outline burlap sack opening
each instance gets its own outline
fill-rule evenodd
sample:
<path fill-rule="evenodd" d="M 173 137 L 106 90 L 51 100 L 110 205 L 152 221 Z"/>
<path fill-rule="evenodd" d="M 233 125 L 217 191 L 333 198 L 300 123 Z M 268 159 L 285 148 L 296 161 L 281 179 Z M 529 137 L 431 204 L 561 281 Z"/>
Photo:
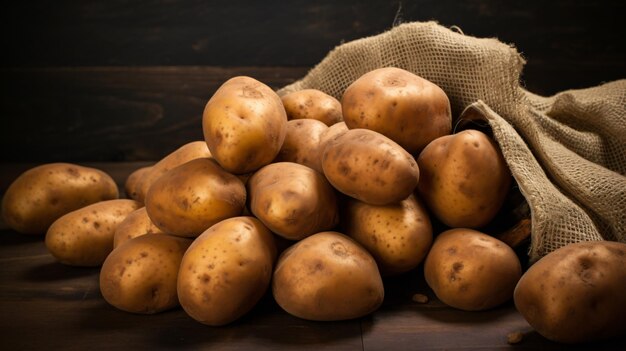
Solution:
<path fill-rule="evenodd" d="M 350 42 L 336 47 L 302 79 L 279 90 L 279 94 L 313 87 L 339 98 L 347 86 L 363 74 L 373 69 L 390 66 L 406 69 L 438 84 L 449 95 L 454 116 L 473 114 L 487 121 L 531 210 L 532 227 L 530 256 L 531 262 L 568 243 L 597 240 L 617 240 L 626 243 L 626 104 L 626 79 L 587 89 L 566 91 L 551 97 L 542 97 L 526 91 L 520 84 L 520 74 L 525 62 L 516 49 L 495 39 L 481 39 L 454 32 L 433 22 L 414 22 L 400 25 L 382 34 Z"/>

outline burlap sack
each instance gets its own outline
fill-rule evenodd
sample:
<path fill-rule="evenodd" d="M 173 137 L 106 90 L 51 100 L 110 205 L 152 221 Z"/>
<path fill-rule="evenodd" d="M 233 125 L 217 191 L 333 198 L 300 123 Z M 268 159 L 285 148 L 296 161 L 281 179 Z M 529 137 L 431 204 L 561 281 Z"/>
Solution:
<path fill-rule="evenodd" d="M 339 98 L 348 85 L 363 74 L 373 69 L 388 66 L 403 68 L 438 84 L 448 95 L 451 101 L 453 116 L 457 116 L 465 109 L 462 118 L 480 117 L 487 120 L 514 176 L 531 209 L 532 229 L 529 257 L 533 261 L 568 243 L 596 240 L 618 240 L 626 243 L 626 112 L 626 79 L 588 89 L 566 91 L 551 97 L 542 97 L 526 91 L 520 84 L 520 74 L 525 62 L 515 49 L 494 39 L 475 38 L 452 31 L 433 22 L 422 23 L 417 22 L 400 25 L 383 34 L 354 41 L 338 46 L 302 79 L 279 90 L 279 95 L 306 88 L 315 88 Z"/>

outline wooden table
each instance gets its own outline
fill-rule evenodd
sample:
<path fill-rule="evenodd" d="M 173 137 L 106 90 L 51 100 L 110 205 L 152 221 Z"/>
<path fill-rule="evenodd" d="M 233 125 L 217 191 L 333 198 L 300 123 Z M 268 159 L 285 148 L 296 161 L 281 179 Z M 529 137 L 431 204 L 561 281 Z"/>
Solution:
<path fill-rule="evenodd" d="M 554 350 L 588 349 L 593 350 L 626 350 L 626 336 L 610 342 L 571 346 L 550 342 L 535 332 L 515 309 L 512 303 L 484 312 L 464 312 L 446 306 L 437 300 L 425 283 L 419 270 L 385 281 L 386 297 L 383 306 L 371 315 L 360 319 L 338 322 L 309 322 L 292 316 L 281 310 L 269 294 L 247 315 L 229 326 L 216 328 L 203 325 L 189 318 L 181 308 L 154 315 L 137 315 L 119 311 L 105 302 L 100 293 L 98 285 L 99 268 L 81 268 L 65 266 L 55 261 L 45 248 L 43 238 L 19 234 L 5 227 L 0 230 L 0 341 L 0 350 L 58 350 L 143 349 L 266 350 L 397 350 L 460 349 L 521 349 Z M 90 164 L 109 172 L 120 185 L 128 174 L 146 163 L 121 163 L 117 164 Z M 6 165 L 0 165 L 0 190 L 4 191 L 16 175 L 33 165 Z M 507 344 L 507 333 L 524 332 L 523 342 L 513 345 Z M 414 303 L 411 298 L 414 293 L 423 293 L 431 299 L 425 304 Z"/>

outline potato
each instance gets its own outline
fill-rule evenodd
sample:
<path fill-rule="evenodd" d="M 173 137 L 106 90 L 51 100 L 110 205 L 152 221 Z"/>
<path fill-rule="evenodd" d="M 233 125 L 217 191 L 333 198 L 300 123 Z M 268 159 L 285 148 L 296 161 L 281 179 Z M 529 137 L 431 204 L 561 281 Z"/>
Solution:
<path fill-rule="evenodd" d="M 333 228 L 338 222 L 337 200 L 333 189 L 323 175 L 308 167 L 294 163 L 286 162 L 280 162 L 268 165 L 259 170 L 249 179 L 248 186 L 251 212 L 273 232 L 287 239 L 298 240 L 315 233 Z"/>
<path fill-rule="evenodd" d="M 277 155 L 286 136 L 287 116 L 280 98 L 273 90 L 264 84 L 250 77 L 241 76 L 232 78 L 224 83 L 209 100 L 204 110 L 202 120 L 204 136 L 208 146 L 213 156 L 225 170 L 235 174 L 247 173 L 258 169 L 270 163 Z"/>
<path fill-rule="evenodd" d="M 227 172 L 212 158 L 199 158 L 190 161 L 167 172 L 152 185 L 146 197 L 145 204 L 148 215 L 154 224 L 165 233 L 187 237 L 196 237 L 212 225 L 224 219 L 240 215 L 244 208 L 246 201 L 246 192 L 245 187 L 239 178 Z"/>
<path fill-rule="evenodd" d="M 114 235 L 113 247 L 116 248 L 122 243 L 135 237 L 147 234 L 154 234 L 163 233 L 150 219 L 144 206 L 127 215 L 125 219 L 117 226 Z"/>
<path fill-rule="evenodd" d="M 322 158 L 322 165 L 325 175 L 331 184 L 338 190 L 347 195 L 367 203 L 377 205 L 384 205 L 402 201 L 410 195 L 417 185 L 419 178 L 419 169 L 413 157 L 393 141 L 383 135 L 373 131 L 364 129 L 352 129 L 340 135 L 329 141 L 324 150 Z"/>
<path fill-rule="evenodd" d="M 442 137 L 437 139 L 431 143 L 422 151 L 417 160 L 421 176 L 418 188 L 419 194 L 436 217 L 445 224 L 452 227 L 479 228 L 489 223 L 495 216 L 501 207 L 507 195 L 511 182 L 511 175 L 507 165 L 498 147 L 493 140 L 483 133 L 476 130 L 466 130 L 456 134 Z"/>
<path fill-rule="evenodd" d="M 276 254 L 276 248 L 273 235 L 260 221 L 252 217 L 234 217 L 217 223 L 199 236 L 188 249 L 181 262 L 177 286 L 180 304 L 189 316 L 202 323 L 213 326 L 224 325 L 234 321 L 252 309 L 264 294 L 269 286 Z"/>
<path fill-rule="evenodd" d="M 134 200 L 138 200 L 139 194 L 138 184 L 140 184 L 141 180 L 152 168 L 152 166 L 142 167 L 137 169 L 130 174 L 128 176 L 125 181 L 124 186 L 125 193 L 127 197 Z"/>
<path fill-rule="evenodd" d="M 344 120 L 350 129 L 361 128 L 374 130 L 388 137 L 400 145 L 410 153 L 416 156 L 430 141 L 451 133 L 451 110 L 449 100 L 445 92 L 435 84 L 412 73 L 405 70 L 393 67 L 385 67 L 368 72 L 359 78 L 346 88 L 341 101 L 343 110 Z"/>
<path fill-rule="evenodd" d="M 106 200 L 117 199 L 119 195 L 117 185 L 109 175 L 97 169 L 66 163 L 51 163 L 32 168 L 20 175 L 7 189 L 2 200 L 1 208 L 3 221 L 11 228 L 18 232 L 26 234 L 44 234 L 55 220 L 72 211 L 97 202 Z"/>
<path fill-rule="evenodd" d="M 276 265 L 272 282 L 273 295 L 277 303 L 287 312 L 300 318 L 319 321 L 330 321 L 350 319 L 364 316 L 376 310 L 382 303 L 384 296 L 383 283 L 374 259 L 367 251 L 347 236 L 336 232 L 320 232 L 300 241 L 282 253 Z"/>
<path fill-rule="evenodd" d="M 115 199 L 96 203 L 66 214 L 55 221 L 46 232 L 45 244 L 49 252 L 61 263 L 73 266 L 100 266 L 104 261 L 113 248 L 114 233 L 118 225 L 125 219 L 127 215 L 141 207 L 141 203 L 128 199 Z"/>
<path fill-rule="evenodd" d="M 274 162 L 292 162 L 304 165 L 322 173 L 321 158 L 322 154 L 320 146 L 321 135 L 329 128 L 323 123 L 313 119 L 299 119 L 297 120 L 292 120 L 287 123 L 287 130 L 286 137 L 279 153 Z"/>
<path fill-rule="evenodd" d="M 548 254 L 532 265 L 522 277 L 515 288 L 514 297 L 515 306 L 522 315 L 537 332 L 550 340 L 566 343 L 589 342 L 626 335 L 626 244 L 615 242 L 601 241 L 603 242 L 583 242 L 566 245 Z"/>
<path fill-rule="evenodd" d="M 170 170 L 191 160 L 199 158 L 208 158 L 212 156 L 205 142 L 203 141 L 195 141 L 186 144 L 177 149 L 156 163 L 138 182 L 136 186 L 137 191 L 136 200 L 141 202 L 145 202 L 145 198 L 148 191 L 152 184 L 164 174 Z"/>
<path fill-rule="evenodd" d="M 183 255 L 193 240 L 164 234 L 157 234 L 133 238 L 114 250 L 103 263 L 99 277 L 101 293 L 105 300 L 114 307 L 124 311 L 143 314 L 152 314 L 170 309 L 179 306 L 176 287 L 178 272 Z"/>
<path fill-rule="evenodd" d="M 433 290 L 438 298 L 444 303 L 456 308 L 469 311 L 476 311 L 490 309 L 511 299 L 513 295 L 513 291 L 521 275 L 521 264 L 515 253 L 509 246 L 497 239 L 486 234 L 471 229 L 457 228 L 443 232 L 437 236 L 425 260 L 424 269 L 426 282 Z"/>
<path fill-rule="evenodd" d="M 341 216 L 344 225 L 345 233 L 366 248 L 372 255 L 377 263 L 382 275 L 392 275 L 406 272 L 416 267 L 422 262 L 429 250 L 433 239 L 431 223 L 425 208 L 413 194 L 406 199 L 398 203 L 387 205 L 370 205 L 355 199 L 347 200 L 345 213 Z"/>
<path fill-rule="evenodd" d="M 320 135 L 319 142 L 319 146 L 320 160 L 321 160 L 323 153 L 328 142 L 349 130 L 345 123 L 346 122 L 339 122 L 329 127 Z"/>
<path fill-rule="evenodd" d="M 296 91 L 283 96 L 282 101 L 289 120 L 302 119 L 312 119 L 317 120 L 329 126 L 342 121 L 343 120 L 341 104 L 337 99 L 317 89 L 303 89 L 305 90 Z"/>

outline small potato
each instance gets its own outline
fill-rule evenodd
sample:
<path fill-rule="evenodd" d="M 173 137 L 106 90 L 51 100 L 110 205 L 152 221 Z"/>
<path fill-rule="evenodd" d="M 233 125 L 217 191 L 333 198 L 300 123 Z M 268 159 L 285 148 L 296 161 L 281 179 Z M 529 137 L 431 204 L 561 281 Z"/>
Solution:
<path fill-rule="evenodd" d="M 124 311 L 143 314 L 152 314 L 170 309 L 179 305 L 176 288 L 178 272 L 183 255 L 193 240 L 164 234 L 156 234 L 131 239 L 116 249 L 107 257 L 102 266 L 100 274 L 100 290 L 105 300 L 114 307 Z"/>
<path fill-rule="evenodd" d="M 300 318 L 319 321 L 335 321 L 362 317 L 376 310 L 382 303 L 384 296 L 384 286 L 375 261 L 367 251 L 348 237 L 336 232 L 322 232 L 313 235 L 295 244 L 282 253 L 276 265 L 272 282 L 273 295 L 277 303 L 287 312 Z"/>
<path fill-rule="evenodd" d="M 97 169 L 66 163 L 52 163 L 39 166 L 26 171 L 22 174 L 9 186 L 2 200 L 2 217 L 4 222 L 15 231 L 26 234 L 44 234 L 55 220 L 72 211 L 97 202 L 106 200 L 117 199 L 119 195 L 117 185 L 109 175 Z"/>
<path fill-rule="evenodd" d="M 113 248 L 114 233 L 118 225 L 125 219 L 127 215 L 141 207 L 141 203 L 128 199 L 115 199 L 96 203 L 71 212 L 57 219 L 48 229 L 45 239 L 45 244 L 49 252 L 61 263 L 73 266 L 100 266 L 104 261 Z"/>
<path fill-rule="evenodd" d="M 278 162 L 264 167 L 255 173 L 248 182 L 251 212 L 273 232 L 289 240 L 298 240 L 317 232 L 333 228 L 338 222 L 338 214 L 337 201 L 334 190 L 322 174 L 308 167 L 299 164 L 288 162 Z"/>
<path fill-rule="evenodd" d="M 269 286 L 274 262 L 277 254 L 273 235 L 260 221 L 252 217 L 234 217 L 215 224 L 199 236 L 192 244 L 184 255 L 180 268 L 177 287 L 180 303 L 188 315 L 201 323 L 213 326 L 224 325 L 234 321 L 252 309 L 265 293 Z"/>
<path fill-rule="evenodd" d="M 204 110 L 202 123 L 205 140 L 213 156 L 222 167 L 231 173 L 238 174 L 252 172 L 273 161 L 282 146 L 286 134 L 287 116 L 279 96 L 268 86 L 250 77 L 241 76 L 232 78 L 224 83 L 209 100 Z"/>
<path fill-rule="evenodd" d="M 415 268 L 422 262 L 431 246 L 433 238 L 431 223 L 425 208 L 413 194 L 406 199 L 398 203 L 382 206 L 370 205 L 355 199 L 348 200 L 345 212 L 342 216 L 346 234 L 365 247 L 374 257 L 383 276 L 403 273 Z"/>
<path fill-rule="evenodd" d="M 337 99 L 317 89 L 303 89 L 305 90 L 296 91 L 283 96 L 282 101 L 289 120 L 300 119 L 312 119 L 317 120 L 329 126 L 342 121 L 343 120 L 341 104 Z"/>
<path fill-rule="evenodd" d="M 352 129 L 329 141 L 324 150 L 322 158 L 322 165 L 325 175 L 331 184 L 338 190 L 347 195 L 367 203 L 377 205 L 384 205 L 399 202 L 408 197 L 417 186 L 419 178 L 419 169 L 413 157 L 393 141 L 383 135 L 373 131 L 364 129 Z"/>
<path fill-rule="evenodd" d="M 319 144 L 320 160 L 321 160 L 323 153 L 328 142 L 349 130 L 345 123 L 346 122 L 339 122 L 329 127 L 320 135 Z"/>
<path fill-rule="evenodd" d="M 508 245 L 493 237 L 471 229 L 458 228 L 446 231 L 438 235 L 425 260 L 424 271 L 426 281 L 441 301 L 455 308 L 470 311 L 476 311 L 490 309 L 512 299 L 513 291 L 521 275 L 521 264 L 515 253 Z"/>
<path fill-rule="evenodd" d="M 142 167 L 132 172 L 126 179 L 124 186 L 125 193 L 128 198 L 135 200 L 139 199 L 139 194 L 138 185 L 143 177 L 152 169 L 152 166 L 145 166 L 147 167 Z"/>
<path fill-rule="evenodd" d="M 514 297 L 515 306 L 522 315 L 538 333 L 551 340 L 564 343 L 576 343 L 597 341 L 626 335 L 626 244 L 615 242 L 601 241 L 603 242 L 583 242 L 566 245 L 550 253 L 532 265 L 522 277 L 515 288 Z"/>
<path fill-rule="evenodd" d="M 495 216 L 501 207 L 507 195 L 511 182 L 511 175 L 507 165 L 498 147 L 493 140 L 483 133 L 476 130 L 466 130 L 456 134 L 442 137 L 435 140 L 426 147 L 419 156 L 417 160 L 420 170 L 420 181 L 418 187 L 419 194 L 434 215 L 445 224 L 451 227 L 478 228 L 488 224 Z"/>
<path fill-rule="evenodd" d="M 321 162 L 322 153 L 320 147 L 321 135 L 329 128 L 323 123 L 313 119 L 299 119 L 297 120 L 292 120 L 287 123 L 287 130 L 286 137 L 277 158 L 274 162 L 292 162 L 304 165 L 313 169 L 321 173 L 323 172 Z"/>
<path fill-rule="evenodd" d="M 165 233 L 187 237 L 195 237 L 214 224 L 224 219 L 240 215 L 244 208 L 246 201 L 246 192 L 245 187 L 239 178 L 227 172 L 212 158 L 199 158 L 190 161 L 167 172 L 152 185 L 146 197 L 145 204 L 148 215 L 154 224 Z"/>
<path fill-rule="evenodd" d="M 145 207 L 143 207 L 130 213 L 116 228 L 114 235 L 113 247 L 116 248 L 122 243 L 135 237 L 147 234 L 153 234 L 164 233 L 150 220 Z"/>

